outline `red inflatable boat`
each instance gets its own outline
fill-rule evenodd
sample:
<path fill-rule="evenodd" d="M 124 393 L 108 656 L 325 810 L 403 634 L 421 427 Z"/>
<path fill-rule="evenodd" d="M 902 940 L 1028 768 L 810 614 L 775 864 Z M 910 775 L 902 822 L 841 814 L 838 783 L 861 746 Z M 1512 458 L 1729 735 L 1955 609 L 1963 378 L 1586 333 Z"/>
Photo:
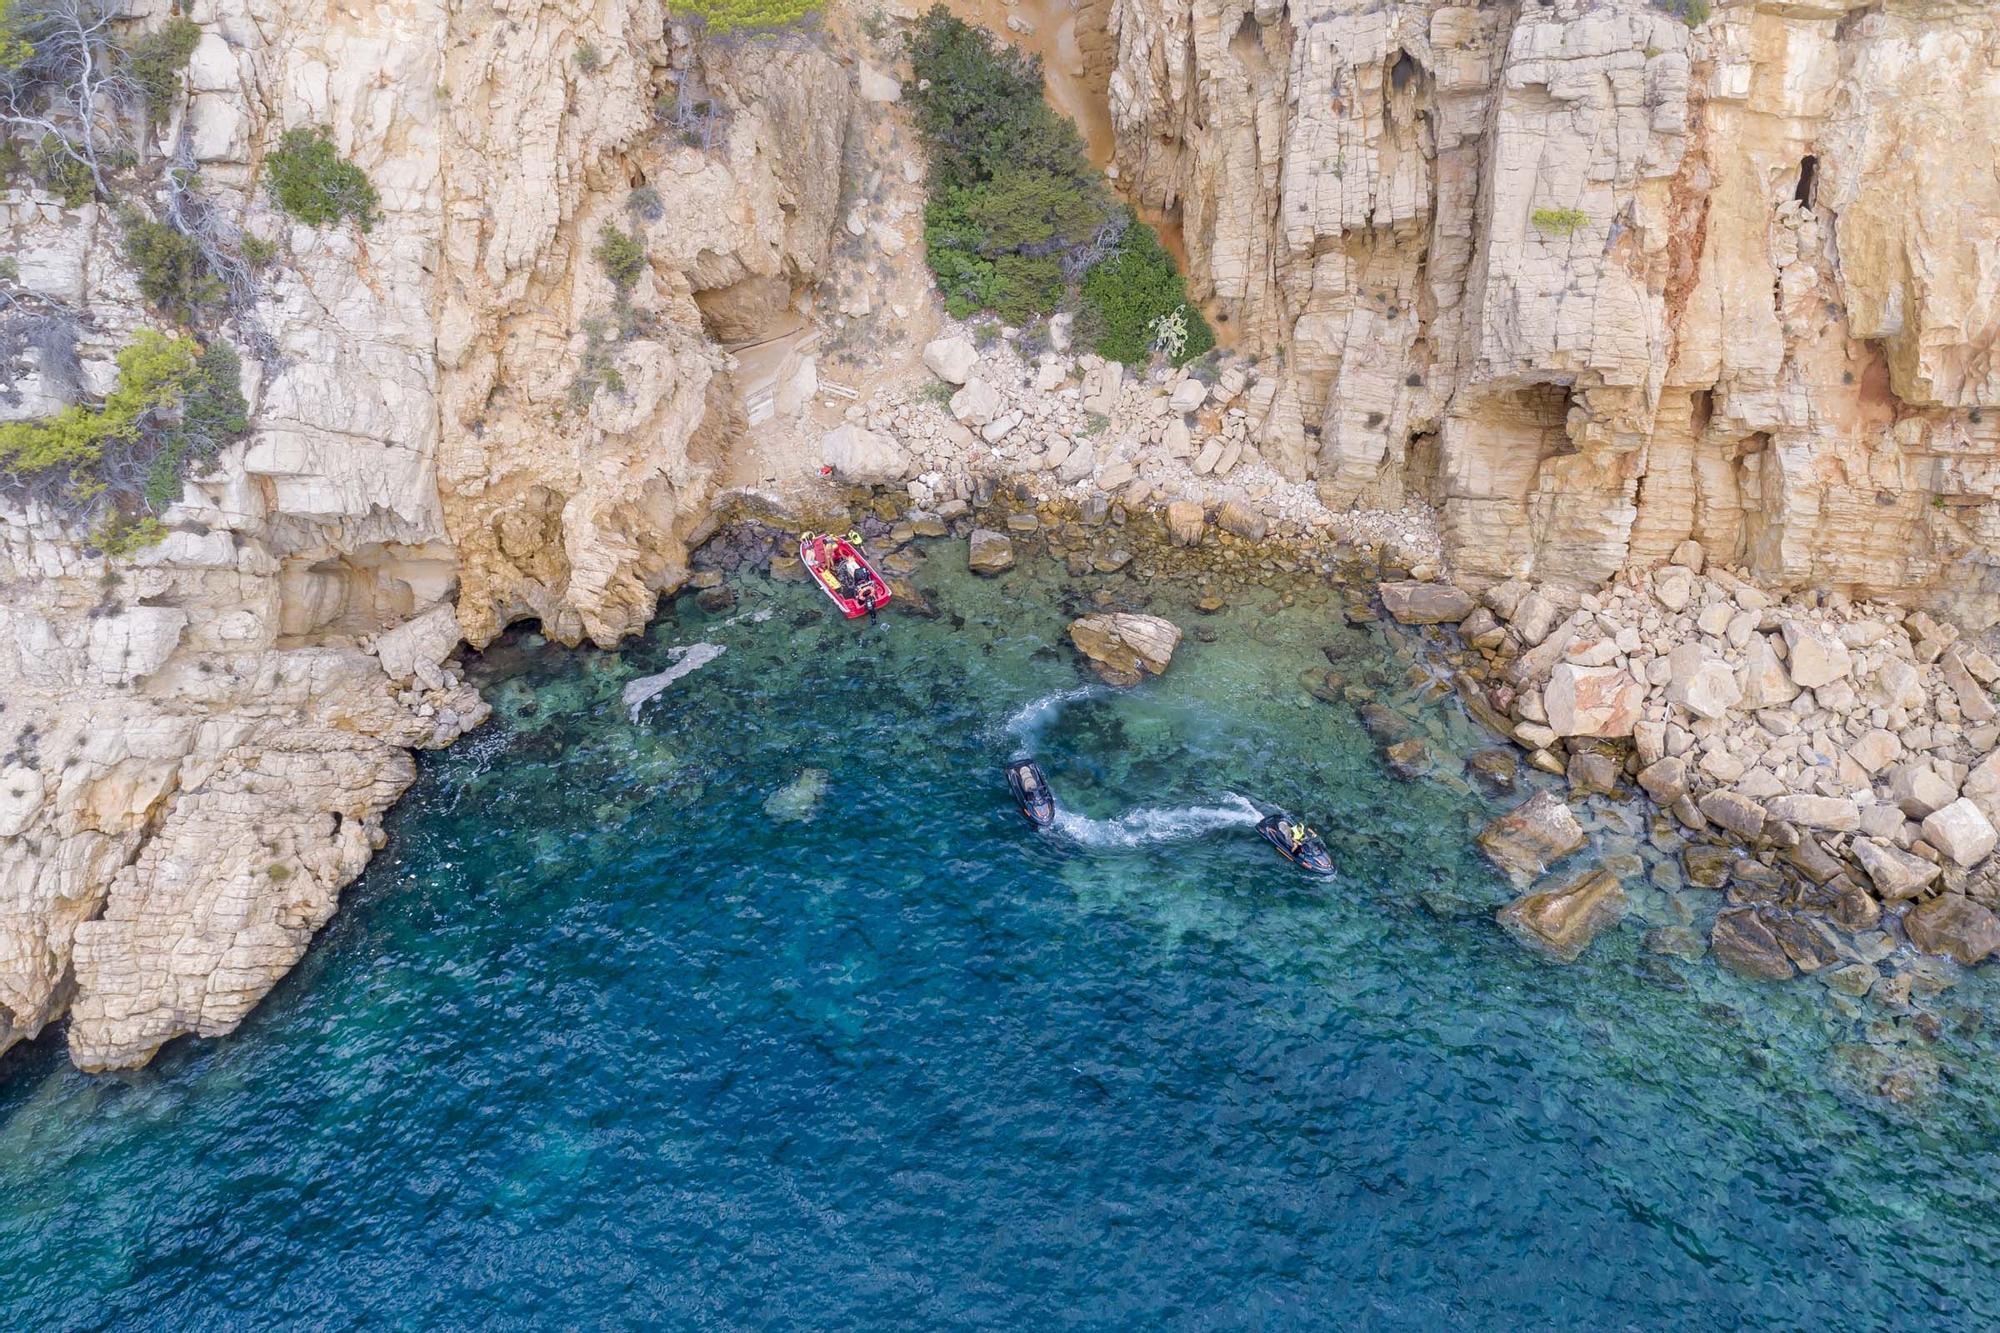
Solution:
<path fill-rule="evenodd" d="M 840 607 L 848 619 L 859 618 L 888 605 L 892 595 L 887 583 L 849 539 L 820 534 L 806 533 L 800 538 L 799 557 L 816 584 Z"/>

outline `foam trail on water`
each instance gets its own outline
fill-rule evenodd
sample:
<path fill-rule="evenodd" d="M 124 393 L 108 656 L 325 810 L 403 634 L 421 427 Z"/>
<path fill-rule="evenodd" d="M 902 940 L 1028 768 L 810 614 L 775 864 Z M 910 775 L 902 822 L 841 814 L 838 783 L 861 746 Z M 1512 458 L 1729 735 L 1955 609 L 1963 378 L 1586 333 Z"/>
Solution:
<path fill-rule="evenodd" d="M 1139 808 L 1113 819 L 1092 819 L 1067 810 L 1059 810 L 1053 827 L 1079 844 L 1095 847 L 1127 847 L 1192 838 L 1224 828 L 1255 826 L 1263 817 L 1262 812 L 1245 797 L 1231 792 L 1222 805 L 1172 808 Z"/>
<path fill-rule="evenodd" d="M 1003 730 L 1018 741 L 1017 758 L 1030 757 L 1042 733 L 1066 704 L 1101 693 L 1103 686 L 1085 685 L 1044 695 L 1022 706 L 1004 724 Z"/>

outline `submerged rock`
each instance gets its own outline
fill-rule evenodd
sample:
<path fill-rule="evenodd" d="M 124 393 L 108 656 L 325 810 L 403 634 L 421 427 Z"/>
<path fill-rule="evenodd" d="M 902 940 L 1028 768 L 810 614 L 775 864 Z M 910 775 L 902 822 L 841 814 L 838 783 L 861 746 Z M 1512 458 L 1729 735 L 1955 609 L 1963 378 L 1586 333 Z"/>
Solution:
<path fill-rule="evenodd" d="M 807 822 L 815 816 L 829 784 L 829 775 L 825 770 L 809 767 L 804 769 L 790 782 L 769 797 L 763 805 L 764 813 L 771 818 L 788 822 Z"/>
<path fill-rule="evenodd" d="M 1570 808 L 1552 793 L 1544 790 L 1509 812 L 1491 821 L 1476 839 L 1490 860 L 1519 884 L 1529 883 L 1545 871 L 1550 863 L 1584 846 L 1586 836 Z"/>
<path fill-rule="evenodd" d="M 1971 966 L 1985 959 L 2000 947 L 2000 920 L 1988 909 L 1959 894 L 1945 894 L 1913 908 L 1905 917 L 1903 924 L 1911 943 L 1926 953 L 1949 956 L 1962 965 Z"/>
<path fill-rule="evenodd" d="M 1720 913 L 1711 931 L 1710 946 L 1717 959 L 1738 974 L 1753 980 L 1788 980 L 1795 975 L 1794 966 L 1763 909 L 1745 908 Z"/>
<path fill-rule="evenodd" d="M 1619 879 L 1607 870 L 1598 868 L 1578 872 L 1550 888 L 1526 894 L 1499 910 L 1497 920 L 1525 943 L 1564 962 L 1573 961 L 1603 929 L 1616 924 L 1622 916 L 1627 901 Z"/>
<path fill-rule="evenodd" d="M 1092 663 L 1101 678 L 1112 685 L 1134 685 L 1146 674 L 1160 675 L 1165 671 L 1181 638 L 1181 630 L 1165 618 L 1128 612 L 1111 612 L 1086 615 L 1071 623 L 1069 633 L 1073 643 Z"/>
<path fill-rule="evenodd" d="M 974 530 L 970 535 L 968 551 L 968 566 L 974 573 L 990 577 L 1005 571 L 1013 566 L 1015 559 L 1011 541 L 1005 534 L 984 528 Z"/>

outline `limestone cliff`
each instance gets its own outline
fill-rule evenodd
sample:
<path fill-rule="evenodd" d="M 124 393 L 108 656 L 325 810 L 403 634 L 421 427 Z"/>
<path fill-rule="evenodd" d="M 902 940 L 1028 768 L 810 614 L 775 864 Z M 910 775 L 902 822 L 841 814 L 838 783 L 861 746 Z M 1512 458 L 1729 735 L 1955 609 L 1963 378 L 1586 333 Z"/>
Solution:
<path fill-rule="evenodd" d="M 695 43 L 646 0 L 302 7 L 273 0 L 200 0 L 186 10 L 203 31 L 158 146 L 185 143 L 223 213 L 277 245 L 243 347 L 253 432 L 189 484 L 162 543 L 112 561 L 58 515 L 0 496 L 0 1050 L 69 1013 L 71 1057 L 88 1069 L 139 1065 L 176 1034 L 228 1032 L 298 957 L 382 838 L 380 818 L 415 774 L 407 749 L 448 744 L 487 712 L 447 662 L 463 637 L 483 643 L 511 620 L 535 616 L 555 638 L 609 642 L 645 623 L 658 593 L 684 576 L 687 537 L 708 520 L 718 454 L 737 421 L 726 356 L 708 332 L 750 337 L 824 262 L 838 201 L 851 76 L 819 40 Z M 21 182 L 0 197 L 0 222 L 22 291 L 81 312 L 81 387 L 107 389 L 112 355 L 150 315 L 99 205 L 73 209 Z M 381 216 L 368 232 L 293 224 L 264 197 L 259 168 L 284 128 L 321 124 L 381 192 Z M 593 254 L 608 221 L 639 238 L 646 263 L 622 291 Z M 30 367 L 5 415 L 46 414 L 74 391 Z M 166 0 L 127 6 L 136 29 L 166 18 Z"/>
<path fill-rule="evenodd" d="M 1114 0 L 1111 95 L 1121 179 L 1148 205 L 1180 211 L 1195 287 L 1232 322 L 1246 348 L 1285 356 L 1284 382 L 1264 430 L 1263 454 L 1337 506 L 1422 494 L 1439 505 L 1454 566 L 1474 583 L 1524 575 L 1583 587 L 1660 560 L 1688 536 L 1763 581 L 1937 604 L 1981 626 L 1998 619 L 2000 383 L 1988 348 L 2000 303 L 1989 221 L 2000 212 L 2000 182 L 1978 169 L 2000 146 L 2000 15 L 1973 0 L 1721 0 L 1698 29 L 1646 0 L 1254 0 Z"/>

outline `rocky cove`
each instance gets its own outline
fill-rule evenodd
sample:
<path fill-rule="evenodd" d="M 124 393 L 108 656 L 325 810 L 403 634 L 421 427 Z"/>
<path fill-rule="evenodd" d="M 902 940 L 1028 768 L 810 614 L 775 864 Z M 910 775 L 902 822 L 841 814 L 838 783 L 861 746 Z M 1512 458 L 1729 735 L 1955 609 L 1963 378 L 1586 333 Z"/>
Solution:
<path fill-rule="evenodd" d="M 1904 1059 L 1941 1020 L 1926 1003 L 2000 946 L 1992 860 L 2000 787 L 1994 699 L 1993 379 L 1977 340 L 1997 297 L 1973 225 L 2000 202 L 1957 163 L 1995 137 L 1994 14 L 1961 0 L 1737 0 L 1696 23 L 1649 1 L 1078 5 L 1063 50 L 1076 89 L 1103 88 L 1119 189 L 1183 234 L 1191 296 L 1228 325 L 1231 350 L 1178 369 L 1122 365 L 1084 347 L 1067 313 L 1025 328 L 946 316 L 923 269 L 924 174 L 907 107 L 906 9 L 834 4 L 816 28 L 723 42 L 654 5 L 390 6 L 332 17 L 254 1 L 120 7 L 123 30 L 194 24 L 186 66 L 141 138 L 135 191 L 176 198 L 163 168 L 198 172 L 212 208 L 273 256 L 213 338 L 242 351 L 246 427 L 163 507 L 155 540 L 123 552 L 41 496 L 0 500 L 0 1049 L 58 1032 L 81 1069 L 132 1068 L 180 1036 L 230 1033 L 297 962 L 384 840 L 384 819 L 419 772 L 410 751 L 449 746 L 489 718 L 465 657 L 527 621 L 554 643 L 612 649 L 685 587 L 719 607 L 746 557 L 789 578 L 776 531 L 857 520 L 918 612 L 917 551 L 949 536 L 982 573 L 1046 552 L 1119 614 L 1174 589 L 1187 634 L 1238 601 L 1340 588 L 1329 624 L 1382 614 L 1424 637 L 1409 690 L 1456 693 L 1509 750 L 1453 740 L 1333 663 L 1298 686 L 1311 706 L 1352 711 L 1411 782 L 1526 798 L 1484 841 L 1520 893 L 1502 923 L 1554 956 L 1575 958 L 1624 911 L 1660 958 L 1703 954 L 1752 978 L 1807 976 L 1899 1053 L 1874 1090 L 1905 1094 Z M 74 359 L 51 353 L 45 323 L 7 325 L 4 415 L 29 422 L 112 393 L 124 347 L 163 319 L 123 248 L 114 200 L 72 198 L 27 174 L 0 199 L 8 319 L 56 320 Z M 310 224 L 282 210 L 264 182 L 287 129 L 320 126 L 380 196 L 371 226 Z M 629 268 L 604 259 L 607 228 L 639 253 Z M 1517 761 L 1553 779 L 1530 799 Z"/>

